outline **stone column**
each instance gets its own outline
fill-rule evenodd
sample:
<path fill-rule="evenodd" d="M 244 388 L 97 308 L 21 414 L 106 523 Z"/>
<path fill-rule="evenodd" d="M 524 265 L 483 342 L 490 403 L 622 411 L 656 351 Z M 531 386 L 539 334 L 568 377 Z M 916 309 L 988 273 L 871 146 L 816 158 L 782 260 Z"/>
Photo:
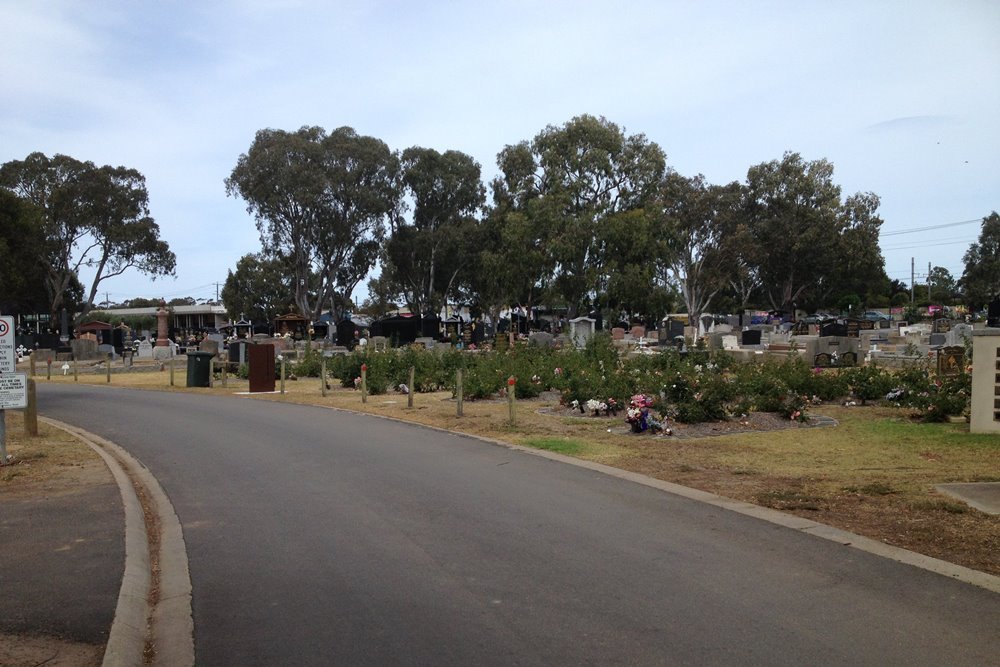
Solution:
<path fill-rule="evenodd" d="M 169 314 L 165 307 L 165 303 L 161 302 L 160 307 L 156 314 L 157 320 L 157 334 L 156 347 L 164 347 L 168 346 L 168 320 Z"/>
<path fill-rule="evenodd" d="M 1000 328 L 987 328 L 972 331 L 973 355 L 972 389 L 971 406 L 970 433 L 1000 433 Z"/>

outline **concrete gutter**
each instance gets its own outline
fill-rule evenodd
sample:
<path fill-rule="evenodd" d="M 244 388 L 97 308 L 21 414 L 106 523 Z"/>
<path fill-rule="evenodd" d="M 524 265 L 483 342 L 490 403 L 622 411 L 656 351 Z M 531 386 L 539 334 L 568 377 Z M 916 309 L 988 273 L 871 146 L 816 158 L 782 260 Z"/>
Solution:
<path fill-rule="evenodd" d="M 46 422 L 71 434 L 89 445 L 104 461 L 118 484 L 125 511 L 125 567 L 114 618 L 102 663 L 103 667 L 132 667 L 145 664 L 168 667 L 190 667 L 194 665 L 194 649 L 191 582 L 182 528 L 170 501 L 151 472 L 121 447 L 101 437 L 65 423 L 45 418 Z M 151 555 L 151 548 L 158 550 Z"/>

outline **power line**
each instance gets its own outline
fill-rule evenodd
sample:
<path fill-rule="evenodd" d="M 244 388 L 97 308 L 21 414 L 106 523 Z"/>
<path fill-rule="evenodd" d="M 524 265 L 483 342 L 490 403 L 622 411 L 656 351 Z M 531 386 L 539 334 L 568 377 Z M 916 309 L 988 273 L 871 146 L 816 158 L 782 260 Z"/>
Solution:
<path fill-rule="evenodd" d="M 880 233 L 880 237 L 890 236 L 913 233 L 969 224 L 975 223 L 979 223 L 983 220 L 980 218 L 977 219 L 929 226 L 918 228 L 914 228 Z"/>
<path fill-rule="evenodd" d="M 881 248 L 884 250 L 900 250 L 921 248 L 936 247 L 948 245 L 966 244 L 970 245 L 976 241 L 973 240 L 957 240 L 953 241 L 944 241 L 936 243 L 913 243 L 905 245 Z"/>

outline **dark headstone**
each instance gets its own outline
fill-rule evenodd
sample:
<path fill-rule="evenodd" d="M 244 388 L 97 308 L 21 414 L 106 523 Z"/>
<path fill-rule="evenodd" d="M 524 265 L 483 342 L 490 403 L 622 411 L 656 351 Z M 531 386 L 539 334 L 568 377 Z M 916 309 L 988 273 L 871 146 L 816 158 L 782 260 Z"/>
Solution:
<path fill-rule="evenodd" d="M 845 366 L 857 366 L 857 354 L 852 351 L 848 351 L 841 355 L 840 356 L 840 365 Z"/>
<path fill-rule="evenodd" d="M 1000 328 L 1000 298 L 997 298 L 988 305 L 987 310 L 987 326 Z"/>
<path fill-rule="evenodd" d="M 940 347 L 946 345 L 947 341 L 947 335 L 943 333 L 932 333 L 929 338 L 930 338 L 929 342 L 930 346 L 935 347 Z"/>
<path fill-rule="evenodd" d="M 846 325 L 835 320 L 823 322 L 820 328 L 820 336 L 825 337 L 844 337 L 848 335 Z"/>
<path fill-rule="evenodd" d="M 951 321 L 945 318 L 940 318 L 933 321 L 933 333 L 947 333 L 951 328 Z"/>
<path fill-rule="evenodd" d="M 750 329 L 742 332 L 741 339 L 741 345 L 746 346 L 761 345 L 761 330 Z"/>
<path fill-rule="evenodd" d="M 827 353 L 820 353 L 815 356 L 814 363 L 815 367 L 823 368 L 830 367 L 832 363 L 831 355 Z"/>

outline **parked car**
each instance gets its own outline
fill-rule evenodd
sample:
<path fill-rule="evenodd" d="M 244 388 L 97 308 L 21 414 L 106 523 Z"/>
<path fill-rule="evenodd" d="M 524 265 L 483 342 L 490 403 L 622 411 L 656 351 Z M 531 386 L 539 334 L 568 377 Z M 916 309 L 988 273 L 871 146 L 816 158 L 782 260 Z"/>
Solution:
<path fill-rule="evenodd" d="M 863 314 L 863 319 L 871 321 L 876 321 L 889 320 L 890 317 L 882 313 L 875 311 L 868 311 Z"/>

